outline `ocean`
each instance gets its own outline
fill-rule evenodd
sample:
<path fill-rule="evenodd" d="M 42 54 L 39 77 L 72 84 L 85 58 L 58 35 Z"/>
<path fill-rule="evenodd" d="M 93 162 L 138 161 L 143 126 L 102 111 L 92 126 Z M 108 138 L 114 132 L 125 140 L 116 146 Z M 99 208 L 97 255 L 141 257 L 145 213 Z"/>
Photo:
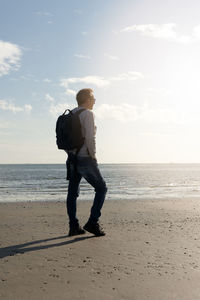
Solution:
<path fill-rule="evenodd" d="M 175 164 L 99 164 L 100 169 L 108 187 L 107 200 L 123 200 L 127 199 L 131 200 L 153 198 L 181 198 L 200 197 L 200 164 Z M 0 167 L 0 202 L 38 201 L 65 201 L 67 192 L 68 181 L 66 181 L 66 171 L 65 164 L 2 164 Z M 85 180 L 81 180 L 79 200 L 91 200 L 94 196 L 94 190 Z"/>

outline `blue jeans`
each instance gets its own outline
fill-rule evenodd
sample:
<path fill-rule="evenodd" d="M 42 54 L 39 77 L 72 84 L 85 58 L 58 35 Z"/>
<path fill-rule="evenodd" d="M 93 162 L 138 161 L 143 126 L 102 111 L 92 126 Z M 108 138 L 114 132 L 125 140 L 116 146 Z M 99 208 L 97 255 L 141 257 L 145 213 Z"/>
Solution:
<path fill-rule="evenodd" d="M 79 194 L 80 189 L 79 185 L 82 178 L 83 177 L 89 184 L 93 186 L 95 191 L 95 195 L 90 215 L 88 222 L 93 223 L 97 223 L 99 218 L 101 215 L 101 209 L 103 205 L 105 198 L 107 190 L 106 184 L 102 176 L 98 167 L 97 161 L 91 157 L 79 157 L 77 156 L 75 160 L 73 158 L 68 158 L 66 164 L 67 164 L 68 178 L 69 179 L 68 192 L 66 205 L 67 207 L 67 211 L 69 218 L 69 222 L 70 226 L 78 226 L 79 222 L 76 216 L 76 201 Z"/>

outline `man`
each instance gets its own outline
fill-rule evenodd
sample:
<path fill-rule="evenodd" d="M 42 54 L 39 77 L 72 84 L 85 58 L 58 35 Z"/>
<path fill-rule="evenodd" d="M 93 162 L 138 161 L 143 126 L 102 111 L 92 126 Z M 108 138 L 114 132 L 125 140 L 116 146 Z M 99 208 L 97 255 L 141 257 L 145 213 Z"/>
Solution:
<path fill-rule="evenodd" d="M 87 88 L 79 91 L 76 96 L 78 107 L 77 107 L 71 111 L 74 113 L 79 110 L 84 110 L 79 115 L 82 133 L 84 138 L 84 143 L 76 157 L 76 150 L 68 151 L 67 167 L 69 183 L 68 187 L 67 204 L 67 210 L 69 218 L 69 236 L 84 234 L 85 230 L 97 236 L 103 236 L 105 233 L 98 223 L 99 218 L 101 215 L 101 211 L 105 198 L 107 190 L 106 184 L 99 170 L 96 155 L 96 142 L 95 144 L 96 127 L 94 121 L 94 116 L 92 111 L 95 101 L 93 90 Z M 82 229 L 79 222 L 76 216 L 76 201 L 79 194 L 79 185 L 82 177 L 85 178 L 88 183 L 94 187 L 95 191 L 95 196 L 88 221 Z"/>

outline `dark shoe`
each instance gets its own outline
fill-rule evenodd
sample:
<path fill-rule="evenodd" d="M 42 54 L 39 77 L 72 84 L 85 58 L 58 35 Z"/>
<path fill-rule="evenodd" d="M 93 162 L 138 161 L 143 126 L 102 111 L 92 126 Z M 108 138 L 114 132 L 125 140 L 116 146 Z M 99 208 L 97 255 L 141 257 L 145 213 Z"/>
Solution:
<path fill-rule="evenodd" d="M 86 223 L 83 228 L 87 231 L 94 234 L 96 236 L 105 236 L 105 233 L 99 224 L 100 223 L 91 224 L 93 223 Z"/>
<path fill-rule="evenodd" d="M 85 234 L 85 230 L 82 229 L 82 227 L 78 226 L 74 227 L 70 227 L 69 233 L 68 236 L 72 236 L 77 235 Z"/>

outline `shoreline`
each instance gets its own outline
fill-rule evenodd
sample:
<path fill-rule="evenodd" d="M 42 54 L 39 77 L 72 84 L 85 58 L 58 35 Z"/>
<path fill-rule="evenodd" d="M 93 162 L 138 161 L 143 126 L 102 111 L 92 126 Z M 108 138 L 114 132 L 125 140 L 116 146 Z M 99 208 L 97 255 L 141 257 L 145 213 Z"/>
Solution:
<path fill-rule="evenodd" d="M 88 233 L 82 236 L 68 237 L 68 220 L 64 201 L 52 202 L 34 202 L 0 203 L 0 216 L 1 220 L 0 233 L 1 238 L 0 261 L 0 295 L 3 299 L 26 300 L 45 299 L 52 300 L 56 298 L 60 300 L 69 299 L 117 299 L 151 300 L 169 299 L 198 300 L 200 291 L 199 283 L 200 275 L 200 265 L 199 261 L 200 247 L 199 243 L 200 235 L 199 231 L 200 223 L 200 199 L 180 199 L 144 200 L 111 200 L 105 201 L 100 222 L 107 233 L 105 237 L 95 237 Z M 87 221 L 91 205 L 90 199 L 77 202 L 77 214 L 82 226 Z"/>
<path fill-rule="evenodd" d="M 200 195 L 198 196 L 186 196 L 182 197 L 178 196 L 177 197 L 173 196 L 158 197 L 152 196 L 153 197 L 146 196 L 148 197 L 144 197 L 138 198 L 140 197 L 129 199 L 125 199 L 121 198 L 121 199 L 106 198 L 104 204 L 108 202 L 145 202 L 146 200 L 147 204 L 150 200 L 152 202 L 169 201 L 187 201 L 193 200 L 191 201 L 199 200 L 200 202 Z M 27 204 L 32 203 L 65 203 L 66 201 L 66 199 L 61 199 L 59 200 L 29 200 L 5 201 L 1 201 L 0 199 L 0 205 L 6 204 L 15 205 L 13 204 L 23 203 Z M 94 192 L 91 198 L 92 199 L 81 199 L 81 194 L 77 200 L 77 203 L 88 202 L 93 202 L 93 199 L 95 195 L 95 193 Z"/>

